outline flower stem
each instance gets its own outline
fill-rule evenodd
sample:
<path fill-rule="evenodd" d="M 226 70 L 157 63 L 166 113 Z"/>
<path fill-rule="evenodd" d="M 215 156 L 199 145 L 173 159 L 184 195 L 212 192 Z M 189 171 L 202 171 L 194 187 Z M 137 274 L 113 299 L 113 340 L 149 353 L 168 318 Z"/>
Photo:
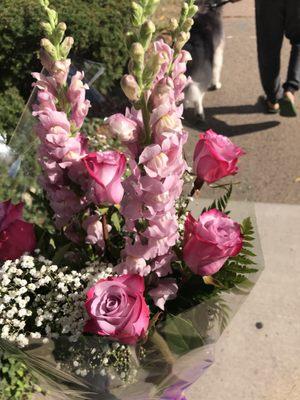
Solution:
<path fill-rule="evenodd" d="M 146 99 L 146 93 L 143 93 L 141 100 L 141 106 L 143 119 L 144 127 L 144 131 L 145 135 L 143 144 L 147 145 L 152 143 L 151 142 L 152 136 L 151 132 L 150 119 L 150 113 L 148 109 L 148 103 Z"/>
<path fill-rule="evenodd" d="M 103 236 L 103 237 L 105 244 L 106 246 L 107 244 L 109 237 L 108 229 L 107 220 L 106 214 L 103 214 L 102 219 Z"/>
<path fill-rule="evenodd" d="M 193 196 L 194 195 L 196 191 L 200 191 L 204 183 L 204 181 L 198 178 L 197 177 L 194 183 L 194 185 L 191 192 L 190 196 Z"/>

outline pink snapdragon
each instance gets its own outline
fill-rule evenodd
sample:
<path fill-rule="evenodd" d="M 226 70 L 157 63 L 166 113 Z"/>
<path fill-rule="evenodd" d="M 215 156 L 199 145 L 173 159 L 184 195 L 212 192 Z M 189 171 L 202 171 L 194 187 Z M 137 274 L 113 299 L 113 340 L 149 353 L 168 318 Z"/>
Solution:
<path fill-rule="evenodd" d="M 124 181 L 125 192 L 122 204 L 122 213 L 125 218 L 125 225 L 128 231 L 135 233 L 135 241 L 127 240 L 124 251 L 124 258 L 117 268 L 119 272 L 125 271 L 145 276 L 154 270 L 158 276 L 167 275 L 171 270 L 170 263 L 173 257 L 172 249 L 179 237 L 178 232 L 178 223 L 175 208 L 175 203 L 182 191 L 182 176 L 186 168 L 186 163 L 183 157 L 183 146 L 187 139 L 187 133 L 183 131 L 181 120 L 183 109 L 178 103 L 182 96 L 186 81 L 182 75 L 186 69 L 187 53 L 180 53 L 172 66 L 174 52 L 164 41 L 158 41 L 153 44 L 153 52 L 159 55 L 162 62 L 152 87 L 147 95 L 151 109 L 150 121 L 151 135 L 151 143 L 142 145 L 144 139 L 142 135 L 144 131 L 143 123 L 141 117 L 141 111 L 137 111 L 133 108 L 127 112 L 126 117 L 132 119 L 133 114 L 137 122 L 138 130 L 132 123 L 117 115 L 109 118 L 112 129 L 118 120 L 124 122 L 124 136 L 128 129 L 138 133 L 137 141 L 139 145 L 135 147 L 135 152 L 130 151 L 131 157 L 130 164 L 132 175 Z M 120 122 L 117 129 L 122 129 Z"/>
<path fill-rule="evenodd" d="M 87 206 L 87 200 L 85 193 L 88 177 L 84 173 L 81 160 L 87 153 L 87 142 L 85 137 L 79 130 L 86 115 L 90 104 L 85 98 L 86 86 L 82 81 L 84 75 L 78 72 L 72 78 L 70 86 L 66 91 L 65 86 L 69 72 L 70 60 L 52 62 L 43 49 L 41 55 L 43 65 L 51 75 L 47 76 L 35 72 L 32 76 L 38 80 L 33 84 L 37 89 L 37 101 L 33 108 L 33 115 L 39 119 L 36 129 L 37 134 L 40 140 L 40 144 L 38 152 L 40 164 L 42 168 L 42 174 L 40 182 L 48 197 L 50 205 L 54 212 L 54 220 L 57 228 L 61 229 L 71 224 L 73 217 Z M 82 196 L 73 190 L 74 184 L 83 189 Z M 65 109 L 66 100 L 70 111 L 70 120 Z M 63 101 L 61 105 L 61 95 L 64 91 Z"/>

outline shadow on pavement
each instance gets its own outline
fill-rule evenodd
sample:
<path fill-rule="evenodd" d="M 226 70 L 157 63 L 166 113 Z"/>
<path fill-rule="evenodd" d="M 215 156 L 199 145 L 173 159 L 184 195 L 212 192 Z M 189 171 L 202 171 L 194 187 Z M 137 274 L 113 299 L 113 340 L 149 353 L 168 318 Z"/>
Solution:
<path fill-rule="evenodd" d="M 236 125 L 230 125 L 226 122 L 219 119 L 214 115 L 225 115 L 234 114 L 239 115 L 263 113 L 264 111 L 261 103 L 259 101 L 254 105 L 225 106 L 215 107 L 208 107 L 205 109 L 206 117 L 205 121 L 198 121 L 193 114 L 192 110 L 188 110 L 184 112 L 185 120 L 184 119 L 185 125 L 191 128 L 202 131 L 209 129 L 212 129 L 221 134 L 223 134 L 229 137 L 239 135 L 254 133 L 270 129 L 279 125 L 280 121 L 269 121 Z"/>

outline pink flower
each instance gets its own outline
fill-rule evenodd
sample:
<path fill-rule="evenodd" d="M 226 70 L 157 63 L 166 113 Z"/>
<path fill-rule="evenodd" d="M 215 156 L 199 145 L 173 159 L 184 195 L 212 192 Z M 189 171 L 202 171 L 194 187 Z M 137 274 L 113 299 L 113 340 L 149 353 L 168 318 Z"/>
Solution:
<path fill-rule="evenodd" d="M 227 137 L 217 134 L 211 130 L 210 130 L 205 133 L 200 135 L 200 138 L 196 146 L 194 153 L 194 169 L 198 178 L 205 182 L 212 183 L 226 176 L 236 174 L 238 170 L 237 166 L 238 158 L 246 153 L 240 148 L 232 143 Z"/>
<path fill-rule="evenodd" d="M 9 260 L 15 260 L 27 252 L 32 253 L 36 246 L 36 239 L 33 225 L 22 220 L 23 204 L 13 205 L 10 201 L 0 202 L 0 261 Z"/>
<path fill-rule="evenodd" d="M 155 42 L 154 41 L 153 47 L 154 45 L 154 51 L 159 54 L 160 54 L 161 58 L 163 61 L 159 72 L 157 76 L 157 81 L 158 81 L 164 77 L 168 71 L 171 63 L 173 59 L 173 56 L 174 52 L 168 44 L 166 44 L 162 39 Z"/>
<path fill-rule="evenodd" d="M 153 144 L 146 147 L 139 158 L 139 163 L 144 165 L 145 171 L 148 176 L 164 178 L 170 175 L 175 174 L 179 176 L 183 173 L 186 167 L 186 164 L 182 156 L 182 149 L 184 141 L 182 136 L 173 131 L 169 133 L 165 133 L 161 138 L 161 145 L 157 144 Z"/>
<path fill-rule="evenodd" d="M 125 94 L 128 98 L 129 100 L 134 101 L 138 101 L 141 95 L 141 90 L 134 76 L 132 75 L 124 75 L 121 80 L 121 86 Z"/>
<path fill-rule="evenodd" d="M 241 250 L 243 242 L 239 224 L 230 219 L 227 215 L 215 209 L 202 213 L 197 221 L 189 214 L 185 223 L 185 233 L 183 253 L 183 259 L 195 274 L 205 276 L 214 274 L 220 270 L 228 258 L 237 255 Z"/>
<path fill-rule="evenodd" d="M 63 60 L 57 61 L 54 63 L 53 72 L 53 76 L 56 82 L 61 86 L 65 84 L 67 80 L 71 63 L 71 61 L 70 59 L 67 59 Z"/>
<path fill-rule="evenodd" d="M 111 131 L 113 135 L 117 137 L 123 142 L 131 143 L 137 141 L 138 137 L 138 127 L 137 122 L 132 120 L 133 119 L 128 118 L 121 114 L 115 114 L 108 118 L 108 123 Z"/>
<path fill-rule="evenodd" d="M 168 253 L 162 256 L 155 258 L 151 264 L 151 268 L 153 272 L 154 272 L 159 276 L 157 277 L 162 277 L 172 273 L 171 264 L 171 263 L 175 258 L 175 254 L 171 251 L 168 252 Z"/>
<path fill-rule="evenodd" d="M 103 226 L 101 221 L 99 215 L 93 215 L 89 217 L 83 222 L 83 227 L 86 231 L 87 234 L 86 239 L 86 243 L 87 243 L 99 246 L 100 248 L 104 249 L 105 245 L 104 239 L 103 236 Z M 108 231 L 112 230 L 110 225 L 108 225 L 108 226 Z"/>
<path fill-rule="evenodd" d="M 88 89 L 88 85 L 83 83 L 84 74 L 77 71 L 75 75 L 72 77 L 70 85 L 67 93 L 67 97 L 72 107 L 71 119 L 76 125 L 79 129 L 81 127 L 90 107 L 90 102 L 85 99 L 86 93 L 86 89 Z"/>
<path fill-rule="evenodd" d="M 87 293 L 87 300 L 85 304 L 86 309 L 91 319 L 85 325 L 84 331 L 88 333 L 92 333 L 111 338 L 126 344 L 134 344 L 146 334 L 149 324 L 149 310 L 143 295 L 145 288 L 144 283 L 144 279 L 138 275 L 121 275 L 123 276 L 114 277 L 98 281 Z"/>
<path fill-rule="evenodd" d="M 178 287 L 176 283 L 176 280 L 171 278 L 170 279 L 166 279 L 160 280 L 160 281 L 157 287 L 150 290 L 149 294 L 152 298 L 154 302 L 154 304 L 162 310 L 164 310 L 166 301 L 176 298 Z"/>
<path fill-rule="evenodd" d="M 124 192 L 121 182 L 121 178 L 124 173 L 126 165 L 126 159 L 124 155 L 115 151 L 104 151 L 106 152 L 89 153 L 83 160 L 86 169 L 92 179 L 92 188 L 96 201 L 100 204 L 104 203 L 117 204 L 121 202 Z"/>

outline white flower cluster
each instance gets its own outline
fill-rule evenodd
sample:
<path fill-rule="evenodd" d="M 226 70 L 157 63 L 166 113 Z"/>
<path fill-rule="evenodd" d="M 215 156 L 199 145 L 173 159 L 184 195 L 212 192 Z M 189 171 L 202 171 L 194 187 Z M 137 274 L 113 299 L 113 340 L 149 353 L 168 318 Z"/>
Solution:
<path fill-rule="evenodd" d="M 71 270 L 67 267 L 59 268 L 50 261 L 41 256 L 34 257 L 24 256 L 14 261 L 6 261 L 0 268 L 0 337 L 15 343 L 21 347 L 27 346 L 30 338 L 47 340 L 56 338 L 62 335 L 68 335 L 70 341 L 76 342 L 82 334 L 84 325 L 88 317 L 84 305 L 88 289 L 99 280 L 112 275 L 112 265 L 99 262 L 89 263 L 80 271 Z"/>
<path fill-rule="evenodd" d="M 117 377 L 123 381 L 128 382 L 134 379 L 137 371 L 133 362 L 129 347 L 116 342 L 110 342 L 101 338 L 93 336 L 81 337 L 76 344 L 69 343 L 68 352 L 64 347 L 64 352 L 57 350 L 58 357 L 63 354 L 68 354 L 68 357 L 61 359 L 60 366 L 61 369 L 69 369 L 78 376 L 85 377 L 88 375 L 95 377 L 106 377 L 113 381 Z"/>

